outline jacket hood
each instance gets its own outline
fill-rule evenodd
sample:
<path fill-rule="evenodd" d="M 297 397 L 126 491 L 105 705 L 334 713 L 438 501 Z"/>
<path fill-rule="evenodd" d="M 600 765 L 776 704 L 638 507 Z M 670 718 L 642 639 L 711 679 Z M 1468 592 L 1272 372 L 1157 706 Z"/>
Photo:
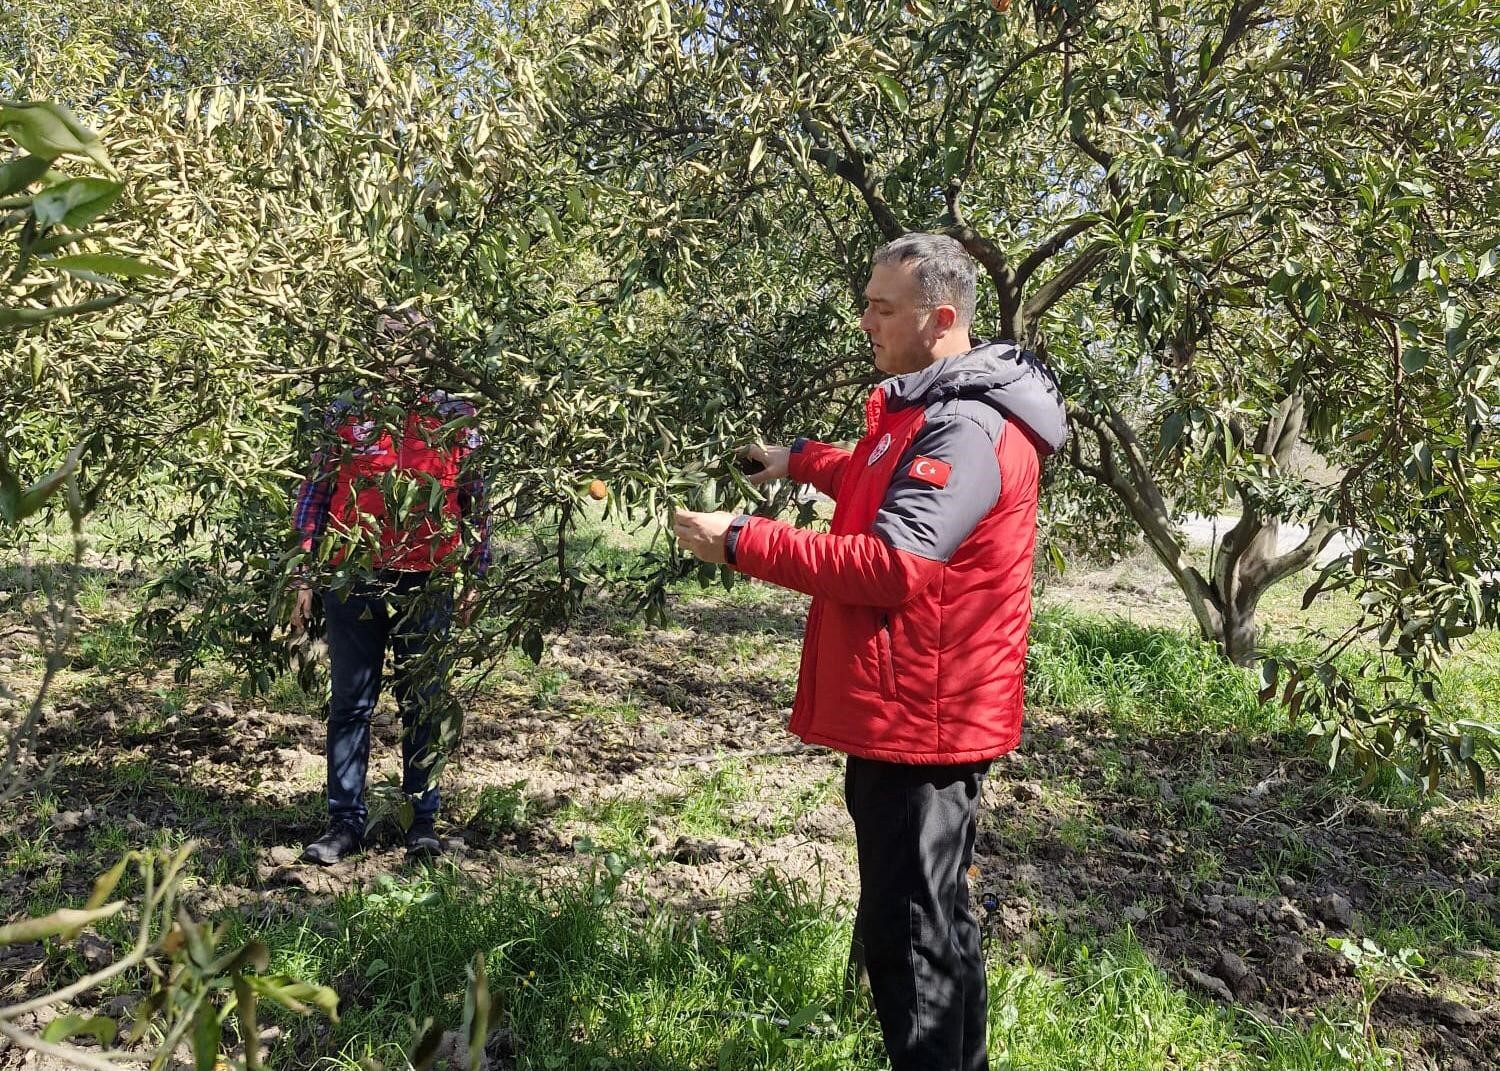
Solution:
<path fill-rule="evenodd" d="M 916 405 L 929 405 L 953 399 L 976 399 L 1000 412 L 1006 419 L 1018 421 L 1028 429 L 1046 453 L 1054 453 L 1065 444 L 1068 432 L 1065 404 L 1055 376 L 1035 355 L 1009 343 L 985 342 L 964 353 L 947 358 L 918 371 L 887 379 L 881 385 L 888 407 L 893 411 Z"/>

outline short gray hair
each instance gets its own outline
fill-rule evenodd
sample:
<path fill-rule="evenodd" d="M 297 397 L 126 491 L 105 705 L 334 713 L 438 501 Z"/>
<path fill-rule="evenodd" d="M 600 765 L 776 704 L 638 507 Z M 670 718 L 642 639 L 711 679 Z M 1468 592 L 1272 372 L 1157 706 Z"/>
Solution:
<path fill-rule="evenodd" d="M 434 327 L 430 318 L 418 307 L 412 304 L 389 304 L 380 309 L 375 319 L 374 331 L 377 344 L 426 348 L 430 346 L 434 336 Z"/>
<path fill-rule="evenodd" d="M 911 271 L 920 288 L 923 300 L 928 306 L 951 305 L 956 309 L 958 324 L 971 325 L 976 316 L 976 288 L 977 268 L 974 260 L 957 240 L 947 235 L 912 231 L 878 248 L 873 255 L 873 264 L 894 263 L 911 265 Z"/>

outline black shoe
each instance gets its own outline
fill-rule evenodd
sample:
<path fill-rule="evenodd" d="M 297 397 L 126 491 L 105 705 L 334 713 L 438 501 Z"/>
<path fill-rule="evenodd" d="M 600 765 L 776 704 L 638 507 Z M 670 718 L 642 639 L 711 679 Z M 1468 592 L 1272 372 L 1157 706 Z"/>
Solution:
<path fill-rule="evenodd" d="M 435 858 L 443 854 L 443 847 L 435 832 L 434 821 L 430 819 L 417 819 L 407 832 L 405 839 L 407 858 L 414 860 Z"/>
<path fill-rule="evenodd" d="M 344 858 L 359 851 L 362 846 L 362 839 L 357 831 L 350 826 L 342 823 L 333 823 L 323 836 L 306 846 L 302 854 L 302 860 L 322 866 L 332 866 Z"/>

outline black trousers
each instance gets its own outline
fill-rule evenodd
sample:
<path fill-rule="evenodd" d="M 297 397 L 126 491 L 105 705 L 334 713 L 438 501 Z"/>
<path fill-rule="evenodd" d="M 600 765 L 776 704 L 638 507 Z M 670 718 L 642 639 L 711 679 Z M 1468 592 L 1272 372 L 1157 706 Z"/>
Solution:
<path fill-rule="evenodd" d="M 394 648 L 394 686 L 403 724 L 402 789 L 413 802 L 413 820 L 431 821 L 440 806 L 439 790 L 431 783 L 429 746 L 436 730 L 435 701 L 442 692 L 447 670 L 440 646 L 450 627 L 452 596 L 448 578 L 421 572 L 384 572 L 340 595 L 329 594 L 324 598 L 331 681 L 328 727 L 327 780 L 330 819 L 364 834 L 367 820 L 365 789 L 370 747 L 371 721 L 382 686 L 383 667 L 387 646 Z"/>
<path fill-rule="evenodd" d="M 967 871 L 972 862 L 980 788 L 990 763 L 937 766 L 888 763 L 850 756 L 846 767 L 845 800 L 855 826 L 860 887 L 855 939 L 862 947 L 873 999 L 893 1071 L 983 1071 L 987 1066 L 986 1030 L 987 989 L 978 922 L 971 907 Z"/>

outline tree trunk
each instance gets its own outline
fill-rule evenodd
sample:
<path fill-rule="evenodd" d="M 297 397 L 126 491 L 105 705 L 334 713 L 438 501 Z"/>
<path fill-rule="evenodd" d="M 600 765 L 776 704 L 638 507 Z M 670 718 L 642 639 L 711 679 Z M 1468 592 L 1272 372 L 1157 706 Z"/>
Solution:
<path fill-rule="evenodd" d="M 1216 644 L 1227 659 L 1239 666 L 1252 666 L 1256 660 L 1258 629 L 1253 610 L 1246 611 L 1235 608 L 1223 617 L 1219 636 L 1207 637 Z"/>
<path fill-rule="evenodd" d="M 1319 517 L 1300 544 L 1283 554 L 1277 554 L 1280 519 L 1261 514 L 1244 488 L 1240 488 L 1241 512 L 1235 524 L 1222 536 L 1213 552 L 1207 573 L 1191 561 L 1185 541 L 1172 525 L 1172 515 L 1133 428 L 1112 404 L 1095 398 L 1096 408 L 1069 407 L 1076 433 L 1069 440 L 1069 458 L 1073 466 L 1114 493 L 1138 523 L 1149 546 L 1183 592 L 1204 639 L 1214 644 L 1227 659 L 1239 665 L 1253 665 L 1257 655 L 1256 608 L 1261 597 L 1272 585 L 1310 565 L 1336 529 L 1332 520 Z M 1256 451 L 1284 470 L 1304 423 L 1303 401 L 1297 393 L 1283 400 L 1257 435 Z M 1084 455 L 1082 432 L 1088 432 L 1095 442 L 1097 461 Z"/>

